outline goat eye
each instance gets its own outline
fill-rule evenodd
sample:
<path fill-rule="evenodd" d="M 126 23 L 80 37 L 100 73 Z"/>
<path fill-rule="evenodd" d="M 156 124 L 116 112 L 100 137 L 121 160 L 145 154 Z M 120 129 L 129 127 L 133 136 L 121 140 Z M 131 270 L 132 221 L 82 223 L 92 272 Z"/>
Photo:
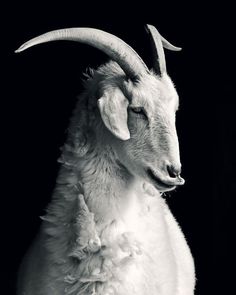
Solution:
<path fill-rule="evenodd" d="M 143 108 L 141 107 L 132 107 L 130 108 L 132 112 L 147 119 L 147 116 Z"/>
<path fill-rule="evenodd" d="M 142 113 L 143 111 L 144 110 L 140 107 L 134 107 L 130 109 L 135 113 Z"/>

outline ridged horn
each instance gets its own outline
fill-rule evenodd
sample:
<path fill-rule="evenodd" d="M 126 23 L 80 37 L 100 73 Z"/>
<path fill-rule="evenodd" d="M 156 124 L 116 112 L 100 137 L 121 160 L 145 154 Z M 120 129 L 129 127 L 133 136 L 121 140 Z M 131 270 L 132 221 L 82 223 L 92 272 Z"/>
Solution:
<path fill-rule="evenodd" d="M 87 44 L 99 49 L 105 53 L 113 60 L 117 62 L 129 78 L 134 79 L 138 76 L 144 73 L 150 73 L 147 67 L 139 55 L 129 45 L 119 38 L 111 34 L 104 31 L 92 28 L 66 28 L 68 29 L 63 29 L 51 31 L 34 38 L 25 43 L 21 46 L 15 51 L 17 53 L 27 49 L 27 48 L 43 43 L 60 40 L 64 40 L 75 41 Z"/>
<path fill-rule="evenodd" d="M 162 37 L 158 31 L 154 26 L 150 25 L 146 25 L 146 28 L 150 36 L 152 45 L 153 57 L 153 67 L 156 73 L 161 75 L 165 72 L 167 71 L 166 68 L 166 63 L 165 59 L 164 48 L 174 51 L 179 51 L 183 48 L 177 47 L 173 45 L 163 37 Z"/>

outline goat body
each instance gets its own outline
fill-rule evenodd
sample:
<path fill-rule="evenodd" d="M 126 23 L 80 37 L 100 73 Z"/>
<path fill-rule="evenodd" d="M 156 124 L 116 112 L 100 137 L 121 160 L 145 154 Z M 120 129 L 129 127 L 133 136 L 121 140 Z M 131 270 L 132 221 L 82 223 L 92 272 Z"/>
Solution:
<path fill-rule="evenodd" d="M 69 127 L 68 137 L 60 158 L 61 166 L 52 200 L 43 219 L 42 226 L 38 235 L 23 261 L 19 274 L 18 295 L 83 295 L 91 294 L 104 295 L 108 294 L 121 295 L 192 295 L 195 281 L 193 259 L 182 232 L 158 190 L 140 174 L 134 173 L 124 165 L 125 161 L 121 160 L 124 149 L 124 143 L 104 126 L 104 121 L 99 114 L 97 103 L 98 90 L 107 93 L 111 88 L 122 89 L 120 81 L 126 82 L 124 73 L 117 63 L 110 62 L 93 73 L 86 83 L 86 91 L 80 97 Z M 138 150 L 134 148 L 132 152 L 137 155 Z"/>

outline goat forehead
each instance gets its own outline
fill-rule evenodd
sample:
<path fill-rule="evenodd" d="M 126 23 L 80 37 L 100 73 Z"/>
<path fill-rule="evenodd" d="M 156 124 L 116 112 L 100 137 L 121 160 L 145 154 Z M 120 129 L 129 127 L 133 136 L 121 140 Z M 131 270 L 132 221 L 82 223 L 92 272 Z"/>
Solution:
<path fill-rule="evenodd" d="M 144 107 L 147 112 L 151 115 L 153 115 L 159 112 L 160 114 L 163 113 L 174 112 L 178 107 L 178 96 L 174 88 L 174 86 L 171 92 L 163 83 L 159 82 L 154 86 L 156 87 L 151 87 L 147 88 L 144 90 L 135 91 L 132 96 L 132 105 Z"/>

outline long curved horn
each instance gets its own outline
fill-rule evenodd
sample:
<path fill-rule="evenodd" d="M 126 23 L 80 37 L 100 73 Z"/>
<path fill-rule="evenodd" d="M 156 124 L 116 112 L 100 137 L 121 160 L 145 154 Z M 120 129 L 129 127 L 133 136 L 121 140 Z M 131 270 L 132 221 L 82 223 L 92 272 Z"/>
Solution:
<path fill-rule="evenodd" d="M 166 64 L 164 51 L 163 47 L 170 50 L 175 51 L 179 51 L 183 48 L 177 47 L 173 45 L 163 37 L 160 34 L 155 27 L 151 25 L 147 25 L 146 27 L 149 34 L 151 38 L 153 55 L 154 63 L 154 69 L 157 73 L 161 75 L 165 72 L 166 72 Z"/>
<path fill-rule="evenodd" d="M 134 79 L 138 76 L 144 73 L 149 73 L 148 68 L 140 57 L 129 45 L 119 38 L 111 34 L 101 30 L 90 28 L 66 28 L 68 29 L 63 29 L 51 31 L 34 38 L 25 43 L 21 46 L 14 52 L 18 53 L 32 46 L 43 43 L 53 41 L 62 40 L 66 40 L 75 41 L 87 44 L 92 46 L 101 50 L 105 53 L 112 59 L 116 61 L 127 75 L 129 77 Z"/>

